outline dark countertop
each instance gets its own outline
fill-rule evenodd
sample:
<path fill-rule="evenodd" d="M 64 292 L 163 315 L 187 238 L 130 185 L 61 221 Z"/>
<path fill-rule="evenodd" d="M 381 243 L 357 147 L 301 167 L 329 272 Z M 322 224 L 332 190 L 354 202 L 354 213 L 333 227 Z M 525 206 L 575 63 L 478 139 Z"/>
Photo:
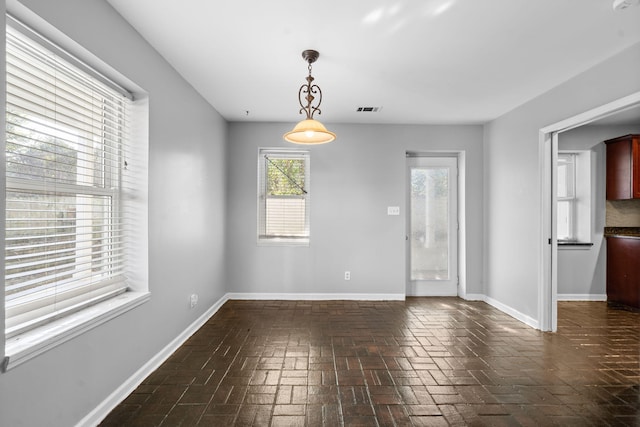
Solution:
<path fill-rule="evenodd" d="M 558 240 L 558 246 L 562 246 L 581 247 L 590 247 L 594 245 L 593 243 L 588 242 L 568 241 Z"/>
<path fill-rule="evenodd" d="M 640 237 L 640 227 L 604 227 L 604 237 Z"/>

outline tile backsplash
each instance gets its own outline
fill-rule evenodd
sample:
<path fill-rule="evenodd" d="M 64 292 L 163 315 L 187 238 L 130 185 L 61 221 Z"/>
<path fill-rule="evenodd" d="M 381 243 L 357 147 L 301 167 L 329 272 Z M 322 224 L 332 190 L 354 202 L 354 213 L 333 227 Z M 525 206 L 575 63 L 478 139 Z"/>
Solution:
<path fill-rule="evenodd" d="M 629 200 L 610 200 L 606 202 L 606 213 L 605 226 L 610 227 L 640 227 L 640 199 L 633 199 Z"/>

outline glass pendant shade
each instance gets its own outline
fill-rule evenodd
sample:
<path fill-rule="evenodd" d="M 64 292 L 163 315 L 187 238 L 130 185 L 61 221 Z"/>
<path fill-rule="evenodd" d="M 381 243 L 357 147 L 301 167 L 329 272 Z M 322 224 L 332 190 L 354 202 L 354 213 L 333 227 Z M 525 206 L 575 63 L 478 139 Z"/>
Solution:
<path fill-rule="evenodd" d="M 305 113 L 307 118 L 297 123 L 293 130 L 284 135 L 285 140 L 292 143 L 312 145 L 328 143 L 336 139 L 336 135 L 326 129 L 324 125 L 313 118 L 314 114 L 321 114 L 320 106 L 322 101 L 322 92 L 319 86 L 313 83 L 315 79 L 312 75 L 312 64 L 318 59 L 319 55 L 317 51 L 309 49 L 302 52 L 302 56 L 308 63 L 308 69 L 309 73 L 306 79 L 306 83 L 299 88 L 298 99 L 301 108 L 299 113 Z"/>
<path fill-rule="evenodd" d="M 336 135 L 332 132 L 328 131 L 322 123 L 313 119 L 306 119 L 299 122 L 292 131 L 288 132 L 284 135 L 284 139 L 289 142 L 300 144 L 321 144 L 330 142 L 336 139 Z"/>

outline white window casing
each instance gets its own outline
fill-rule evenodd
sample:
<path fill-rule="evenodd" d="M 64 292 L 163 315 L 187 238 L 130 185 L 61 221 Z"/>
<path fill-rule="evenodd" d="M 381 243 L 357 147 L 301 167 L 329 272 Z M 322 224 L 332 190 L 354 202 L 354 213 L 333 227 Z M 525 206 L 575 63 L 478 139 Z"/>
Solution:
<path fill-rule="evenodd" d="M 131 147 L 131 124 L 132 96 L 98 75 L 87 72 L 87 66 L 80 67 L 35 36 L 17 21 L 8 18 L 7 33 L 6 143 L 5 274 L 5 334 L 8 356 L 12 353 L 9 348 L 18 336 L 102 303 L 130 291 L 146 293 L 146 243 L 140 245 L 132 239 L 146 238 L 146 234 L 136 230 L 142 224 L 146 227 L 146 188 L 146 158 L 138 157 L 140 147 Z M 140 262 L 141 269 L 132 268 L 132 261 Z"/>
<path fill-rule="evenodd" d="M 591 243 L 591 223 L 592 197 L 591 158 L 590 151 L 560 151 L 558 155 L 557 204 L 557 237 L 560 242 Z"/>
<path fill-rule="evenodd" d="M 310 227 L 309 223 L 310 201 L 310 157 L 308 151 L 275 149 L 260 149 L 258 159 L 258 244 L 309 245 Z"/>

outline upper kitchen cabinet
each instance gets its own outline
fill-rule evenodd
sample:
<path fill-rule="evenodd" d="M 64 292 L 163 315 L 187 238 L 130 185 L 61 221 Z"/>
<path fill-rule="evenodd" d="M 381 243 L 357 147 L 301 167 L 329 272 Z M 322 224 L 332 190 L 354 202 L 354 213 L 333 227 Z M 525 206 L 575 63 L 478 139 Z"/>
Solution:
<path fill-rule="evenodd" d="M 606 145 L 606 196 L 607 200 L 611 200 L 640 199 L 640 135 L 634 134 L 632 135 L 627 135 L 604 141 Z"/>

